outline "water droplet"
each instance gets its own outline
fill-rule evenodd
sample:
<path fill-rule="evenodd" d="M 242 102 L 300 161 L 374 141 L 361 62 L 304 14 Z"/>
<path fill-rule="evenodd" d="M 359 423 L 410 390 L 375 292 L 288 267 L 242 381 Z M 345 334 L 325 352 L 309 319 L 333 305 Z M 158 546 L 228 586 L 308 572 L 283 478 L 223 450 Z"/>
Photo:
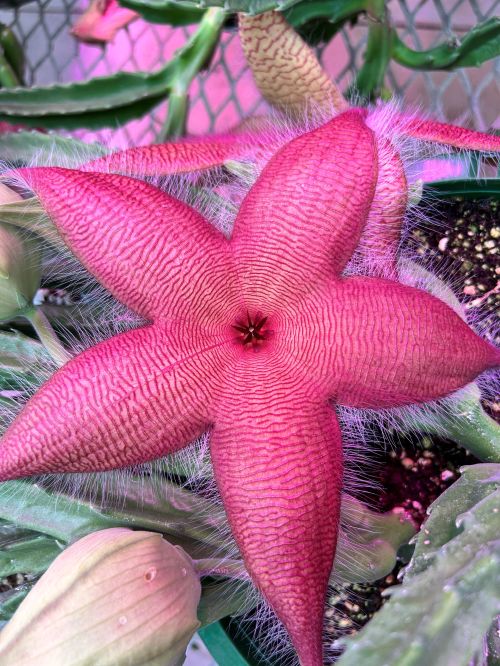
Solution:
<path fill-rule="evenodd" d="M 119 625 L 123 626 L 127 624 L 127 617 L 125 616 L 121 616 L 118 620 Z"/>
<path fill-rule="evenodd" d="M 181 572 L 182 576 L 186 576 L 187 574 L 187 569 L 183 567 L 182 569 L 181 567 Z"/>
<path fill-rule="evenodd" d="M 155 567 L 151 567 L 145 572 L 144 577 L 147 582 L 151 582 L 156 577 L 157 573 L 157 569 Z"/>

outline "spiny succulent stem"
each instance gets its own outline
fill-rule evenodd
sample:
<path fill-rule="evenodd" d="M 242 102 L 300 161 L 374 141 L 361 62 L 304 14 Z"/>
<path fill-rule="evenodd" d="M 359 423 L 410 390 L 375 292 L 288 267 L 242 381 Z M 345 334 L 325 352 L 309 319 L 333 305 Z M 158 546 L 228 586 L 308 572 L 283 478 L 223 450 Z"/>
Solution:
<path fill-rule="evenodd" d="M 453 414 L 441 416 L 435 425 L 423 423 L 417 425 L 430 434 L 443 435 L 468 450 L 483 462 L 500 462 L 500 425 L 486 413 L 478 400 L 465 399 L 459 402 L 456 406 Z"/>
<path fill-rule="evenodd" d="M 71 359 L 69 352 L 65 349 L 57 336 L 45 314 L 39 308 L 33 307 L 22 313 L 25 317 L 32 325 L 41 341 L 50 355 L 59 367 Z"/>
<path fill-rule="evenodd" d="M 484 411 L 480 404 L 465 401 L 459 406 L 464 408 L 460 410 L 460 419 L 450 418 L 447 424 L 448 436 L 458 443 L 466 448 L 482 461 L 487 462 L 500 462 L 500 425 Z"/>

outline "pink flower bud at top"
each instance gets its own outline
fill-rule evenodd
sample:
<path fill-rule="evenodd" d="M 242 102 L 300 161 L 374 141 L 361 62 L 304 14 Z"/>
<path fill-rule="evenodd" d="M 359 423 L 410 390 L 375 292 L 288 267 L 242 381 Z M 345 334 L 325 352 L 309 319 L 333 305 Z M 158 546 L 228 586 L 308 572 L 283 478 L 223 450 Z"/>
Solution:
<path fill-rule="evenodd" d="M 189 641 L 199 626 L 196 613 L 201 593 L 200 582 L 189 557 L 181 548 L 170 544 L 158 534 L 121 528 L 113 528 L 92 533 L 72 545 L 59 555 L 18 608 L 12 619 L 0 634 L 0 663 L 4 666 L 79 666 L 90 664 L 97 666 L 165 666 L 182 664 Z"/>

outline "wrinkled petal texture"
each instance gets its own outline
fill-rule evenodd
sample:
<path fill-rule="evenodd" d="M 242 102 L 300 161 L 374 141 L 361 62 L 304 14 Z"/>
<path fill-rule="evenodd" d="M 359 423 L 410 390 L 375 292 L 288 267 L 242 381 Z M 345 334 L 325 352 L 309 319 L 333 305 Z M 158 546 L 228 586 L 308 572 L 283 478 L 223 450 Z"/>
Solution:
<path fill-rule="evenodd" d="M 87 472 L 119 468 L 158 458 L 181 448 L 203 433 L 213 420 L 214 403 L 229 357 L 227 340 L 212 338 L 208 344 L 204 333 L 191 323 L 180 325 L 162 323 L 121 334 L 90 348 L 66 364 L 38 391 L 4 435 L 0 465 L 0 478 L 5 479 L 47 472 Z"/>
<path fill-rule="evenodd" d="M 238 133 L 213 135 L 208 137 L 183 139 L 175 142 L 133 148 L 115 153 L 90 161 L 81 167 L 83 171 L 120 173 L 144 176 L 153 176 L 186 173 L 222 166 L 226 161 L 254 157 L 260 145 L 268 140 L 265 132 L 242 132 Z"/>
<path fill-rule="evenodd" d="M 489 134 L 435 121 L 416 118 L 410 118 L 402 116 L 403 121 L 402 126 L 406 134 L 415 138 L 440 143 L 458 148 L 488 152 L 500 152 L 500 136 Z"/>
<path fill-rule="evenodd" d="M 240 40 L 246 60 L 251 69 L 258 88 L 267 101 L 279 108 L 300 116 L 315 108 L 346 110 L 348 105 L 341 92 L 323 70 L 314 52 L 288 24 L 280 12 L 265 12 L 255 16 L 241 13 L 238 18 Z"/>
<path fill-rule="evenodd" d="M 37 195 L 64 239 L 77 257 L 92 274 L 122 302 L 148 319 L 167 316 L 178 319 L 188 316 L 205 324 L 223 319 L 229 305 L 239 301 L 231 256 L 224 238 L 198 213 L 188 206 L 145 182 L 124 176 L 111 174 L 85 173 L 77 170 L 41 167 L 17 170 Z"/>
<path fill-rule="evenodd" d="M 499 351 L 481 338 L 446 304 L 426 292 L 391 281 L 373 278 L 351 278 L 332 282 L 306 300 L 288 309 L 282 320 L 283 331 L 281 336 L 300 365 L 341 404 L 366 408 L 387 408 L 439 399 L 470 382 L 479 374 L 500 363 Z"/>
<path fill-rule="evenodd" d="M 211 454 L 218 485 L 234 535 L 253 578 L 287 628 L 303 666 L 316 666 L 322 663 L 322 624 L 327 583 L 333 562 L 338 525 L 342 479 L 342 455 L 340 429 L 331 406 L 316 400 L 313 385 L 302 377 L 277 354 L 263 352 L 245 357 L 236 367 L 238 381 L 226 384 L 216 417 L 216 424 L 211 441 Z"/>
<path fill-rule="evenodd" d="M 401 234 L 408 201 L 408 187 L 403 164 L 401 158 L 388 138 L 381 138 L 377 140 L 378 154 L 378 177 L 373 202 L 370 208 L 365 229 L 361 236 L 359 248 L 365 262 L 371 274 L 379 276 L 396 275 L 397 251 L 401 238 Z"/>
<path fill-rule="evenodd" d="M 247 305 L 270 312 L 281 309 L 284 304 L 310 291 L 311 285 L 330 276 L 335 271 L 341 271 L 359 242 L 373 197 L 377 178 L 377 154 L 374 134 L 365 124 L 361 113 L 356 110 L 346 112 L 319 128 L 297 138 L 278 151 L 269 162 L 243 202 L 236 220 L 231 244 L 240 276 L 240 282 Z"/>

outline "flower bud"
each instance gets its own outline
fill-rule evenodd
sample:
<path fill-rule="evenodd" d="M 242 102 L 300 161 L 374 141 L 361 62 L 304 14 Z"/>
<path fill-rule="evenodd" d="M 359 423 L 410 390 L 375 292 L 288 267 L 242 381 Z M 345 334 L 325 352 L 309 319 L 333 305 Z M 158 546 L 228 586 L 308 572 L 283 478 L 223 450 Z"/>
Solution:
<path fill-rule="evenodd" d="M 190 559 L 182 549 L 167 542 L 159 534 L 120 528 L 113 528 L 92 533 L 72 545 L 59 555 L 18 608 L 12 619 L 0 634 L 0 663 L 4 666 L 81 666 L 91 664 L 95 666 L 175 666 L 182 663 L 188 642 L 199 626 L 196 613 L 201 593 L 200 582 Z"/>
<path fill-rule="evenodd" d="M 40 285 L 41 271 L 41 256 L 39 243 L 36 239 L 25 232 L 9 225 L 0 223 L 0 320 L 11 319 L 19 314 L 30 305 Z"/>

